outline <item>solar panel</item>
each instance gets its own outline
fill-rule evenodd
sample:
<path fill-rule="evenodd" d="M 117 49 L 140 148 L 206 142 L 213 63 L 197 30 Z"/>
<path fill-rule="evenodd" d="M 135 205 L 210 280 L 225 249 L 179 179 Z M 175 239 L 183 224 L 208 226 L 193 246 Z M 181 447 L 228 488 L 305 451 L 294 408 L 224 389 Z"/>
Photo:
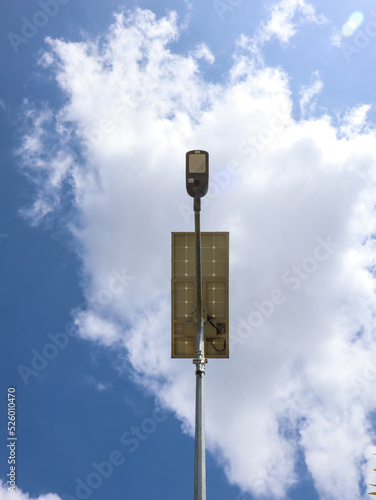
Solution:
<path fill-rule="evenodd" d="M 229 272 L 229 232 L 201 232 L 202 289 L 202 295 L 205 347 L 205 358 L 229 358 L 228 282 Z M 196 284 L 195 249 L 195 232 L 173 232 L 172 237 L 172 269 L 171 292 L 171 319 L 172 323 L 171 356 L 175 358 L 195 358 L 196 354 Z"/>

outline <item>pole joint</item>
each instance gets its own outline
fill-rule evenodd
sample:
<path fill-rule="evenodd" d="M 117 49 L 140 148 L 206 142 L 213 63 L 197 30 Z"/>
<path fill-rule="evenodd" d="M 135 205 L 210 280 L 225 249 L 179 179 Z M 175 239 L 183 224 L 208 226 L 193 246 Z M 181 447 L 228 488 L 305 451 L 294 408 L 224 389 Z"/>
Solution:
<path fill-rule="evenodd" d="M 200 374 L 200 376 L 204 375 L 205 373 L 205 364 L 208 363 L 208 359 L 207 358 L 203 358 L 202 354 L 200 351 L 196 353 L 196 359 L 193 359 L 192 362 L 196 365 L 196 369 L 195 374 Z"/>

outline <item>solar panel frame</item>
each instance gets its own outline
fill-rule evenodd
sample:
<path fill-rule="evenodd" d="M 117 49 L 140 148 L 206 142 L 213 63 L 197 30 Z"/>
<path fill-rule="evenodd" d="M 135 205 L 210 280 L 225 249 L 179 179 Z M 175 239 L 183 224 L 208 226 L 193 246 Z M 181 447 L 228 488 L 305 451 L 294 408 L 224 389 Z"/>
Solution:
<path fill-rule="evenodd" d="M 201 232 L 202 289 L 205 349 L 205 358 L 229 358 L 229 307 L 228 292 L 229 270 L 229 232 Z M 173 232 L 171 239 L 172 252 L 171 283 L 171 358 L 195 358 L 196 354 L 196 281 L 195 258 L 195 232 Z"/>

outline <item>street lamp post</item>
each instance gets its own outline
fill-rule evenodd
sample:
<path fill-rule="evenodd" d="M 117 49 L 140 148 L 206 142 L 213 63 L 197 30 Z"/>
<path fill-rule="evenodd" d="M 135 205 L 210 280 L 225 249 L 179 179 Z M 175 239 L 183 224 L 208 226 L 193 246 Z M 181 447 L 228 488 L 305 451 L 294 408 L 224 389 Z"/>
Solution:
<path fill-rule="evenodd" d="M 195 249 L 196 271 L 196 356 L 193 362 L 196 367 L 195 373 L 196 379 L 195 433 L 195 452 L 194 475 L 194 500 L 206 500 L 206 470 L 205 447 L 205 419 L 204 396 L 204 385 L 205 365 L 204 338 L 202 298 L 201 248 L 200 216 L 201 206 L 201 198 L 207 193 L 208 187 L 208 177 L 209 171 L 208 152 L 200 150 L 194 150 L 186 153 L 186 186 L 188 194 L 193 197 L 193 208 L 195 215 Z"/>

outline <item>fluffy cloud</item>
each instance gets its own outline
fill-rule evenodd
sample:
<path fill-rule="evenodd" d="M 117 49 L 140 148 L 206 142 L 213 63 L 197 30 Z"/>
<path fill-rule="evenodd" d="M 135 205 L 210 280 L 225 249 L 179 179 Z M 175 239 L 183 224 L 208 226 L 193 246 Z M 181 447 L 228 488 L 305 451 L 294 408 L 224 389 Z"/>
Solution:
<path fill-rule="evenodd" d="M 8 486 L 0 481 L 0 500 L 33 500 L 28 494 L 21 491 L 21 490 L 17 489 L 14 491 L 9 491 Z M 48 495 L 43 495 L 34 500 L 61 500 L 59 496 L 55 494 L 46 494 Z"/>
<path fill-rule="evenodd" d="M 312 4 L 303 0 L 281 0 L 272 5 L 270 16 L 266 22 L 262 23 L 256 33 L 255 40 L 258 44 L 262 45 L 274 38 L 275 38 L 282 44 L 287 44 L 290 40 L 297 32 L 298 26 L 304 23 L 310 23 L 321 24 L 326 22 L 326 18 L 322 15 L 317 14 Z"/>
<path fill-rule="evenodd" d="M 370 415 L 375 408 L 376 352 L 374 323 L 375 305 L 375 130 L 367 121 L 367 106 L 349 111 L 339 125 L 330 116 L 294 121 L 288 76 L 280 69 L 259 65 L 250 54 L 245 37 L 234 55 L 234 64 L 224 84 L 205 81 L 201 66 L 214 61 L 209 49 L 201 45 L 187 55 L 173 52 L 170 45 L 179 35 L 174 13 L 158 20 L 150 11 L 138 10 L 126 15 L 120 13 L 102 41 L 75 43 L 49 39 L 49 50 L 41 60 L 66 96 L 62 109 L 33 111 L 40 120 L 26 133 L 20 150 L 38 184 L 37 202 L 28 214 L 35 221 L 59 208 L 59 203 L 69 197 L 77 215 L 71 226 L 85 274 L 84 288 L 89 309 L 76 315 L 82 337 L 124 349 L 137 374 L 137 380 L 156 394 L 182 421 L 187 433 L 193 429 L 194 373 L 188 360 L 170 360 L 170 231 L 193 230 L 192 205 L 184 187 L 184 153 L 196 147 L 211 152 L 211 185 L 202 210 L 202 230 L 230 230 L 230 312 L 231 346 L 230 359 L 209 361 L 206 379 L 207 444 L 225 468 L 229 480 L 254 493 L 282 499 L 297 480 L 294 464 L 302 452 L 321 498 L 348 500 L 362 497 L 359 488 L 367 478 L 364 463 L 371 458 L 373 434 L 370 429 Z M 298 7 L 308 19 L 317 19 L 304 2 L 283 2 L 288 21 Z M 305 107 L 319 89 L 315 87 L 302 95 Z M 268 30 L 284 39 L 275 26 Z"/>
<path fill-rule="evenodd" d="M 323 83 L 320 79 L 318 72 L 317 71 L 313 74 L 314 80 L 309 86 L 305 86 L 301 89 L 300 96 L 300 108 L 302 116 L 306 116 L 306 114 L 309 110 L 311 116 L 316 104 L 314 100 L 315 96 L 321 92 L 323 88 Z"/>

